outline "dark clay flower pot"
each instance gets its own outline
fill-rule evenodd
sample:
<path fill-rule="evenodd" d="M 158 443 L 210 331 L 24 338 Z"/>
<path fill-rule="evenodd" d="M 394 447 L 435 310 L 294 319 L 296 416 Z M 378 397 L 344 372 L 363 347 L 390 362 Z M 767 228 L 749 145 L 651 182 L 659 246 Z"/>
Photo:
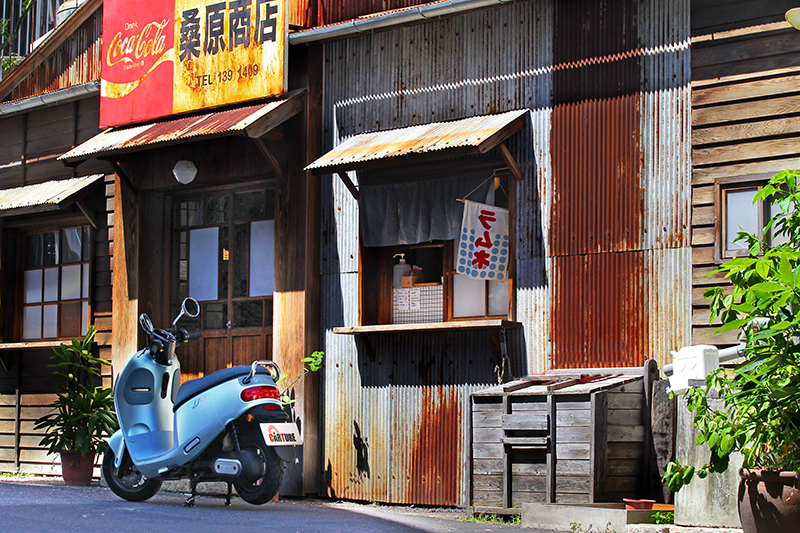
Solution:
<path fill-rule="evenodd" d="M 800 522 L 800 478 L 796 472 L 753 470 L 742 468 L 739 472 L 741 479 L 738 492 L 738 507 L 743 533 L 797 533 Z"/>
<path fill-rule="evenodd" d="M 60 453 L 61 457 L 62 475 L 66 485 L 79 485 L 88 486 L 91 482 L 93 472 L 95 453 L 90 451 L 86 456 L 77 451 L 62 450 Z"/>

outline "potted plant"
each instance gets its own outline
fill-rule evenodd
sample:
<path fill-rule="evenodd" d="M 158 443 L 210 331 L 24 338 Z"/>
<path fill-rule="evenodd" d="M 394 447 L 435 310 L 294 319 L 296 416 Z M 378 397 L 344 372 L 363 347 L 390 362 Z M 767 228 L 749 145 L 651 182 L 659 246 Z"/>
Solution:
<path fill-rule="evenodd" d="M 54 363 L 48 366 L 56 369 L 55 374 L 62 382 L 57 384 L 59 391 L 56 399 L 50 406 L 53 411 L 35 421 L 34 430 L 45 430 L 45 435 L 40 442 L 41 447 L 46 445 L 50 454 L 60 453 L 64 480 L 69 485 L 88 485 L 91 480 L 95 456 L 102 453 L 107 447 L 105 439 L 118 429 L 111 390 L 97 384 L 101 379 L 100 369 L 102 365 L 111 365 L 107 361 L 92 355 L 91 347 L 96 331 L 94 326 L 90 326 L 83 340 L 72 339 L 71 344 L 64 344 L 54 349 Z"/>
<path fill-rule="evenodd" d="M 719 331 L 742 330 L 746 338 L 744 361 L 732 370 L 721 368 L 707 376 L 705 387 L 690 389 L 686 394 L 689 409 L 694 412 L 694 424 L 699 433 L 698 445 L 706 443 L 711 451 L 710 461 L 696 470 L 691 466 L 669 463 L 665 477 L 672 491 L 677 491 L 695 476 L 703 478 L 711 472 L 724 472 L 728 467 L 732 452 L 741 452 L 743 459 L 738 496 L 740 520 L 745 533 L 795 531 L 800 520 L 800 339 L 800 191 L 797 186 L 800 172 L 787 170 L 772 177 L 770 181 L 756 196 L 755 200 L 780 206 L 779 212 L 765 226 L 764 235 L 758 236 L 742 232 L 738 238 L 748 242 L 749 257 L 736 258 L 721 265 L 717 272 L 724 273 L 733 285 L 733 291 L 727 295 L 721 287 L 707 289 L 705 299 L 710 300 L 711 320 L 719 316 L 723 325 Z M 721 401 L 723 409 L 714 409 L 709 400 L 717 395 Z M 778 238 L 785 243 L 772 245 Z"/>

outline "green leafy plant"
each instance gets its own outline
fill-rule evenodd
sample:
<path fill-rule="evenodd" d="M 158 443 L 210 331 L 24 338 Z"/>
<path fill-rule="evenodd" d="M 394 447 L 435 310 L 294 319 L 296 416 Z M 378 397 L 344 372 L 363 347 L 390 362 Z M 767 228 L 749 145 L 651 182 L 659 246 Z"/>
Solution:
<path fill-rule="evenodd" d="M 33 6 L 33 0 L 23 0 L 21 7 L 21 11 L 18 17 L 14 23 L 10 19 L 0 18 L 0 55 L 2 57 L 19 35 L 20 30 L 28 17 L 27 17 Z M 5 57 L 2 66 L 3 75 L 9 72 L 19 63 L 19 59 L 7 62 Z"/>
<path fill-rule="evenodd" d="M 291 389 L 300 379 L 309 373 L 318 371 L 323 366 L 324 352 L 320 351 L 314 351 L 310 356 L 306 357 L 301 360 L 304 364 L 303 371 L 289 383 L 283 387 L 281 394 L 281 400 L 284 405 L 290 405 L 296 402 L 296 399 L 291 396 Z M 287 373 L 282 373 L 277 382 L 280 386 L 289 379 Z"/>
<path fill-rule="evenodd" d="M 650 516 L 654 524 L 670 524 L 674 523 L 674 511 L 668 511 L 658 510 Z"/>
<path fill-rule="evenodd" d="M 60 391 L 55 401 L 50 405 L 53 411 L 35 421 L 34 430 L 45 430 L 45 435 L 39 444 L 48 448 L 49 453 L 57 453 L 63 450 L 73 450 L 85 455 L 90 452 L 101 453 L 108 447 L 105 439 L 119 429 L 114 407 L 111 389 L 95 385 L 101 378 L 101 365 L 111 365 L 108 361 L 94 356 L 90 350 L 96 331 L 92 325 L 83 340 L 72 339 L 71 344 L 63 344 L 56 348 L 52 357 L 55 363 L 48 366 L 57 370 L 53 374 L 63 382 L 57 384 Z"/>
<path fill-rule="evenodd" d="M 755 200 L 779 206 L 779 212 L 768 222 L 761 236 L 740 232 L 737 239 L 747 241 L 749 256 L 726 261 L 715 273 L 723 273 L 734 287 L 728 295 L 721 287 L 708 288 L 704 297 L 710 301 L 711 321 L 719 317 L 723 325 L 717 331 L 741 330 L 746 338 L 745 360 L 731 371 L 721 368 L 707 376 L 705 387 L 691 388 L 685 395 L 698 432 L 697 445 L 707 444 L 711 452 L 710 460 L 698 469 L 675 462 L 669 464 L 664 477 L 671 491 L 676 491 L 696 477 L 705 478 L 710 472 L 723 472 L 728 468 L 732 452 L 741 452 L 745 468 L 800 471 L 800 314 L 800 191 L 798 187 L 800 171 L 788 170 L 777 174 L 757 193 Z M 767 237 L 770 233 L 786 242 L 774 246 Z M 711 400 L 719 397 L 723 408 L 716 408 Z"/>

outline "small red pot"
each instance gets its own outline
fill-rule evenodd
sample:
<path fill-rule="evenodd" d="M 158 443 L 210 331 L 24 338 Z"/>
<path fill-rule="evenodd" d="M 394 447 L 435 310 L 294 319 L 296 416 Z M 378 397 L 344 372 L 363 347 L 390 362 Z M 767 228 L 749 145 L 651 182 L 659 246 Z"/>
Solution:
<path fill-rule="evenodd" d="M 647 510 L 652 509 L 655 502 L 654 500 L 640 499 L 623 499 L 626 506 L 626 510 Z"/>
<path fill-rule="evenodd" d="M 79 451 L 63 450 L 60 452 L 61 458 L 62 476 L 66 485 L 79 485 L 86 486 L 90 485 L 93 473 L 95 453 L 93 451 L 83 456 Z"/>

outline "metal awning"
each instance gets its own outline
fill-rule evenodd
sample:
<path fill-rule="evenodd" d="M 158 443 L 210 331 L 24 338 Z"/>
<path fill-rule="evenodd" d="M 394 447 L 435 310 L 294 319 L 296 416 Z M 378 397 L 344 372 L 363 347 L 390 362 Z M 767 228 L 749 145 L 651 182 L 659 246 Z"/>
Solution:
<path fill-rule="evenodd" d="M 66 164 L 75 164 L 91 158 L 110 158 L 118 154 L 140 151 L 168 145 L 190 142 L 215 137 L 238 135 L 244 135 L 258 141 L 263 135 L 284 122 L 302 110 L 304 106 L 304 89 L 289 92 L 282 99 L 252 106 L 245 106 L 227 110 L 128 127 L 119 127 L 109 128 L 57 158 Z M 262 142 L 259 147 L 264 149 Z"/>
<path fill-rule="evenodd" d="M 435 159 L 485 153 L 496 146 L 516 179 L 522 179 L 522 173 L 516 161 L 505 146 L 504 141 L 524 127 L 529 110 L 523 109 L 500 114 L 479 116 L 448 122 L 438 122 L 385 131 L 361 134 L 351 137 L 306 167 L 315 174 L 337 173 L 357 199 L 358 192 L 345 172 L 403 163 L 410 164 L 427 159 Z"/>
<path fill-rule="evenodd" d="M 68 206 L 80 199 L 86 188 L 104 177 L 101 173 L 89 176 L 60 180 L 56 180 L 4 190 L 0 190 L 0 217 L 58 210 Z"/>

